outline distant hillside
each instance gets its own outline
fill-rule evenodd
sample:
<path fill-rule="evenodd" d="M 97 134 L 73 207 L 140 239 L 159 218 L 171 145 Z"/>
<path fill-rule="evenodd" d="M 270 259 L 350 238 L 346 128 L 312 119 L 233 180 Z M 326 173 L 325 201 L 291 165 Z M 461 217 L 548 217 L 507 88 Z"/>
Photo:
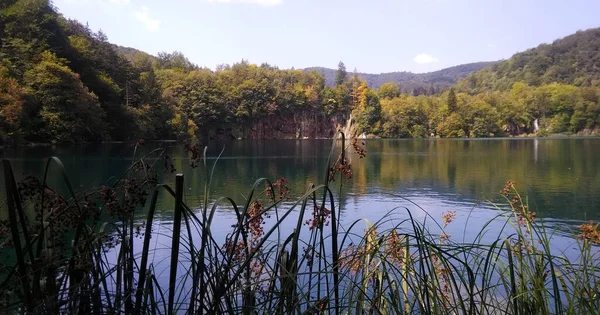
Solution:
<path fill-rule="evenodd" d="M 418 74 L 407 72 L 394 72 L 378 74 L 359 73 L 359 76 L 368 83 L 369 87 L 374 88 L 378 88 L 383 84 L 389 82 L 396 82 L 400 87 L 402 93 L 413 94 L 435 94 L 455 84 L 458 80 L 466 77 L 472 73 L 494 64 L 496 62 L 477 62 L 446 68 L 433 72 Z M 157 58 L 142 51 L 129 47 L 118 46 L 113 44 L 113 49 L 130 61 L 133 61 L 136 54 L 142 54 L 151 58 L 151 60 L 157 60 Z M 312 67 L 304 69 L 306 71 L 311 71 L 315 70 L 323 75 L 327 85 L 332 86 L 334 85 L 336 70 L 323 67 Z"/>
<path fill-rule="evenodd" d="M 387 82 L 395 82 L 401 87 L 401 92 L 411 94 L 417 89 L 429 92 L 433 88 L 438 92 L 454 84 L 460 79 L 465 77 L 474 72 L 494 64 L 496 62 L 476 62 L 447 68 L 433 72 L 418 74 L 407 72 L 395 72 L 376 74 L 358 73 L 359 77 L 366 81 L 371 88 L 378 88 L 383 84 Z M 334 85 L 336 70 L 322 67 L 313 67 L 304 69 L 308 71 L 316 70 L 324 75 L 327 85 Z"/>
<path fill-rule="evenodd" d="M 116 52 L 124 57 L 129 61 L 133 61 L 136 55 L 140 55 L 149 57 L 150 59 L 155 61 L 156 57 L 143 51 L 134 48 L 121 46 L 114 44 L 110 44 L 115 52 Z"/>
<path fill-rule="evenodd" d="M 505 91 L 510 89 L 514 82 L 522 81 L 534 86 L 555 82 L 580 86 L 600 86 L 600 27 L 583 31 L 579 31 L 572 35 L 556 40 L 551 44 L 543 44 L 536 47 L 514 55 L 507 60 L 495 64 L 490 67 L 472 74 L 457 84 L 458 89 L 474 94 L 484 91 L 496 90 Z"/>
<path fill-rule="evenodd" d="M 111 44 L 113 50 L 136 66 L 146 68 L 153 64 L 154 67 L 167 68 L 179 68 L 186 71 L 197 69 L 200 68 L 187 59 L 181 52 L 175 51 L 171 53 L 163 52 L 159 52 L 157 56 L 152 55 L 143 51 L 134 48 L 121 46 L 113 44 Z"/>

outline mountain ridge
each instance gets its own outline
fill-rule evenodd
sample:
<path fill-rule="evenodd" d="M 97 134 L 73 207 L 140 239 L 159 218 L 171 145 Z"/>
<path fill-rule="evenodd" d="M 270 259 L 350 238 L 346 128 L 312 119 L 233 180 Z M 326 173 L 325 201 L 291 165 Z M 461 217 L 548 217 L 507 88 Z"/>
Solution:
<path fill-rule="evenodd" d="M 476 71 L 481 70 L 500 61 L 483 61 L 458 65 L 430 72 L 422 73 L 415 73 L 407 71 L 402 71 L 388 72 L 376 74 L 359 72 L 357 75 L 368 83 L 369 87 L 374 88 L 378 88 L 383 84 L 389 82 L 394 82 L 399 85 L 403 93 L 409 94 L 413 93 L 415 89 L 429 91 L 433 85 L 436 93 L 449 87 L 461 79 Z M 332 86 L 335 84 L 335 74 L 337 70 L 324 67 L 309 67 L 302 69 L 306 71 L 316 71 L 320 73 L 324 76 L 327 85 Z M 416 93 L 419 94 L 427 94 L 425 93 Z"/>
<path fill-rule="evenodd" d="M 585 30 L 580 30 L 575 33 L 555 40 L 551 43 L 544 43 L 532 48 L 514 54 L 509 58 L 470 74 L 466 78 L 460 79 L 456 86 L 459 90 L 474 94 L 486 91 L 505 91 L 511 89 L 513 84 L 517 82 L 523 82 L 532 86 L 538 86 L 551 83 L 571 84 L 577 86 L 600 86 L 600 28 L 592 28 Z"/>
<path fill-rule="evenodd" d="M 474 72 L 495 64 L 502 61 L 484 61 L 458 65 L 424 73 L 415 73 L 408 71 L 397 71 L 378 73 L 357 73 L 360 78 L 366 81 L 370 88 L 379 88 L 383 83 L 392 82 L 398 84 L 402 92 L 406 94 L 435 94 L 453 85 L 463 78 Z M 323 75 L 327 86 L 335 86 L 335 74 L 337 70 L 325 67 L 315 66 L 299 69 L 305 71 L 316 71 Z M 112 44 L 113 48 L 127 59 L 132 61 L 134 56 L 139 53 L 143 54 L 152 58 L 158 58 L 158 57 L 143 51 L 135 48 Z"/>

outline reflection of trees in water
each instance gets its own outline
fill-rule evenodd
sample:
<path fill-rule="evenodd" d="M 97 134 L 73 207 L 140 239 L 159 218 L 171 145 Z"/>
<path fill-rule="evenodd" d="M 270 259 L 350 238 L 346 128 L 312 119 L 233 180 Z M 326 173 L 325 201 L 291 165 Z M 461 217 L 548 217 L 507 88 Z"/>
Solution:
<path fill-rule="evenodd" d="M 578 139 L 453 140 L 367 140 L 367 158 L 351 157 L 353 175 L 352 183 L 344 183 L 344 190 L 358 196 L 381 190 L 399 192 L 408 189 L 427 188 L 439 193 L 456 195 L 460 198 L 481 200 L 494 198 L 508 179 L 515 181 L 517 189 L 529 196 L 533 207 L 544 216 L 584 219 L 598 219 L 600 211 L 600 197 L 597 193 L 600 187 L 600 166 L 596 159 L 600 152 L 600 139 Z M 322 183 L 332 140 L 270 140 L 266 141 L 234 141 L 209 143 L 208 170 L 222 149 L 223 156 L 217 163 L 211 189 L 212 200 L 224 196 L 231 197 L 239 203 L 243 202 L 257 178 L 266 177 L 273 181 L 283 177 L 288 178 L 292 196 L 300 196 L 311 183 Z M 106 145 L 88 145 L 65 147 L 23 147 L 5 150 L 4 156 L 12 159 L 16 174 L 33 174 L 41 176 L 43 172 L 43 158 L 54 154 L 61 158 L 75 187 L 82 189 L 104 184 L 130 166 L 133 148 L 127 144 Z M 168 153 L 173 159 L 178 172 L 185 172 L 186 202 L 193 206 L 199 206 L 203 195 L 207 170 L 202 166 L 192 170 L 183 145 L 148 143 L 138 151 L 138 156 L 159 145 L 170 147 Z M 170 197 L 160 198 L 158 210 L 172 209 L 174 203 Z M 174 174 L 166 174 L 161 180 L 174 186 Z M 1 190 L 0 198 L 4 199 L 5 192 Z M 334 184 L 337 193 L 339 179 Z M 342 207 L 348 201 L 344 195 Z"/>
<path fill-rule="evenodd" d="M 588 213 L 587 218 L 591 218 L 590 212 L 597 216 L 599 208 L 599 198 L 596 193 L 600 187 L 600 170 L 595 158 L 600 139 L 555 139 L 525 140 L 515 139 L 513 140 L 472 140 L 370 141 L 368 149 L 371 153 L 365 163 L 379 165 L 382 172 L 368 184 L 377 182 L 381 187 L 399 189 L 425 187 L 430 187 L 441 192 L 455 193 L 467 198 L 482 199 L 493 198 L 508 179 L 513 179 L 524 194 L 530 194 L 537 204 L 539 211 L 572 218 L 584 219 L 584 212 Z M 538 156 L 536 162 L 536 149 Z"/>

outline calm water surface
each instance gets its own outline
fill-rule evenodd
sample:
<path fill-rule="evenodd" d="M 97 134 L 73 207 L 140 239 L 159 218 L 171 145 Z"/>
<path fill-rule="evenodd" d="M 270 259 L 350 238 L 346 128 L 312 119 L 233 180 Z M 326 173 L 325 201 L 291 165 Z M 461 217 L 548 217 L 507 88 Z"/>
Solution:
<path fill-rule="evenodd" d="M 367 157 L 361 160 L 355 155 L 351 156 L 353 178 L 344 184 L 341 202 L 343 223 L 364 217 L 373 222 L 381 218 L 406 218 L 406 207 L 418 218 L 425 218 L 428 214 L 439 221 L 442 211 L 457 210 L 457 220 L 449 227 L 453 236 L 466 236 L 478 232 L 485 222 L 501 212 L 488 201 L 501 201 L 499 193 L 508 179 L 514 181 L 518 190 L 527 197 L 531 208 L 551 226 L 558 228 L 559 238 L 566 242 L 576 226 L 586 220 L 600 220 L 600 139 L 590 138 L 580 139 L 504 139 L 482 140 L 367 140 Z M 209 144 L 209 163 L 216 162 L 215 157 L 223 150 L 222 156 L 217 162 L 211 190 L 211 200 L 227 195 L 242 204 L 256 178 L 265 177 L 274 180 L 283 177 L 288 178 L 293 196 L 300 196 L 310 183 L 322 183 L 332 140 L 270 140 L 217 142 Z M 0 155 L 11 160 L 17 175 L 30 174 L 41 176 L 45 158 L 55 154 L 62 160 L 75 187 L 83 189 L 105 184 L 123 172 L 132 163 L 133 147 L 128 144 L 109 144 L 60 147 L 25 147 L 5 149 Z M 188 157 L 182 145 L 170 143 L 149 143 L 137 152 L 138 156 L 161 145 L 175 160 L 176 171 L 185 173 L 186 202 L 194 207 L 200 205 L 206 175 L 204 168 L 190 169 Z M 234 215 L 230 208 L 222 207 L 218 213 L 216 222 L 229 231 Z M 159 205 L 163 221 L 169 221 L 174 200 L 163 195 Z M 174 185 L 174 175 L 168 174 L 161 179 Z M 0 194 L 3 200 L 5 192 L 3 187 Z M 293 223 L 286 225 L 291 231 Z M 59 181 L 50 184 L 61 186 Z"/>

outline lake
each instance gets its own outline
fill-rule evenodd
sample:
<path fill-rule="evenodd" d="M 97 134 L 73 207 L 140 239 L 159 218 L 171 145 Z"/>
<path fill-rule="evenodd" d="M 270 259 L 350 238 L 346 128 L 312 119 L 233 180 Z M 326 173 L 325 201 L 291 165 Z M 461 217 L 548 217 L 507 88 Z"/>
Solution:
<path fill-rule="evenodd" d="M 528 197 L 530 207 L 550 225 L 560 230 L 560 235 L 568 240 L 575 227 L 585 221 L 600 220 L 600 164 L 597 160 L 600 155 L 600 138 L 569 138 L 563 139 L 424 140 L 366 140 L 367 157 L 361 159 L 355 154 L 350 155 L 353 177 L 344 184 L 341 197 L 342 219 L 346 223 L 362 217 L 375 221 L 387 215 L 405 217 L 407 207 L 419 219 L 428 215 L 441 222 L 441 213 L 455 209 L 458 218 L 449 229 L 452 234 L 469 237 L 469 233 L 478 232 L 485 222 L 500 212 L 490 201 L 505 204 L 499 193 L 508 179 L 512 180 L 521 194 Z M 217 141 L 208 145 L 209 164 L 217 162 L 211 188 L 211 200 L 227 195 L 239 203 L 243 202 L 255 180 L 265 176 L 274 181 L 282 177 L 288 178 L 292 197 L 300 197 L 310 183 L 322 183 L 325 174 L 327 158 L 332 144 L 331 140 Z M 92 144 L 56 147 L 28 147 L 8 148 L 1 152 L 2 157 L 12 161 L 16 176 L 27 174 L 42 175 L 45 158 L 55 154 L 62 160 L 75 187 L 80 190 L 105 184 L 119 175 L 131 165 L 134 148 L 131 144 Z M 184 145 L 172 143 L 147 143 L 136 152 L 138 157 L 157 147 L 164 147 L 173 160 L 177 171 L 185 174 L 186 202 L 193 207 L 199 205 L 202 199 L 206 173 L 203 167 L 192 169 Z M 230 208 L 221 207 L 216 216 L 223 228 L 229 229 L 234 216 Z M 159 202 L 163 220 L 168 221 L 174 200 L 163 194 Z M 174 186 L 174 174 L 164 174 L 161 180 Z M 60 189 L 62 182 L 50 182 Z M 0 196 L 4 200 L 5 192 L 3 187 Z"/>
<path fill-rule="evenodd" d="M 347 181 L 338 179 L 333 185 L 340 212 L 340 231 L 344 234 L 354 221 L 364 218 L 371 222 L 383 220 L 380 226 L 387 227 L 400 223 L 410 214 L 434 235 L 442 232 L 435 221 L 442 222 L 443 212 L 456 211 L 456 219 L 444 230 L 455 243 L 469 243 L 481 236 L 480 243 L 489 244 L 514 232 L 501 216 L 507 214 L 507 201 L 499 194 L 506 182 L 511 180 L 544 225 L 552 229 L 548 234 L 550 251 L 576 262 L 581 252 L 577 242 L 573 237 L 583 222 L 600 220 L 600 165 L 596 160 L 600 153 L 600 138 L 569 138 L 563 139 L 420 140 L 366 140 L 366 157 L 361 159 L 357 154 L 349 154 L 353 176 Z M 216 162 L 209 198 L 211 202 L 222 196 L 232 197 L 237 204 L 243 204 L 254 182 L 263 176 L 274 181 L 285 176 L 291 189 L 291 199 L 279 207 L 287 210 L 306 190 L 310 184 L 323 182 L 332 140 L 269 140 L 216 142 L 208 144 L 208 168 L 190 166 L 191 161 L 183 145 L 174 143 L 147 143 L 136 150 L 132 144 L 83 145 L 55 147 L 28 147 L 8 148 L 1 152 L 2 157 L 11 159 L 16 177 L 21 178 L 27 174 L 42 176 L 45 158 L 54 155 L 61 159 L 75 189 L 79 191 L 111 183 L 131 165 L 135 151 L 136 159 L 159 147 L 173 159 L 177 171 L 185 174 L 185 202 L 199 213 L 208 171 Z M 160 196 L 152 232 L 152 251 L 149 257 L 158 282 L 162 287 L 168 286 L 171 251 L 174 200 L 164 192 Z M 212 235 L 221 245 L 237 219 L 231 206 L 219 205 L 211 227 Z M 298 212 L 294 212 L 279 227 L 284 240 L 296 227 Z M 49 185 L 60 191 L 66 191 L 57 169 L 52 168 Z M 189 261 L 184 250 L 180 252 L 178 277 L 183 275 Z M 184 294 L 179 303 L 185 305 L 190 283 L 187 277 L 179 286 Z M 161 173 L 159 181 L 174 186 L 175 173 Z M 106 262 L 115 263 L 119 253 L 117 249 L 104 253 Z M 300 246 L 305 246 L 310 234 L 308 227 L 300 230 Z M 146 209 L 137 211 L 137 224 L 144 222 Z M 15 264 L 15 257 L 1 257 L 3 263 Z M 139 251 L 143 240 L 134 238 L 134 247 Z M 351 231 L 360 233 L 365 230 L 362 223 Z M 200 244 L 200 235 L 193 234 L 194 244 Z M 6 219 L 6 212 L 3 204 L 0 219 Z M 162 164 L 162 160 L 150 159 L 146 162 Z M 5 192 L 2 186 L 0 199 L 5 200 Z M 405 222 L 402 228 L 411 230 L 410 224 Z M 338 193 L 339 184 L 343 184 L 342 193 Z"/>

